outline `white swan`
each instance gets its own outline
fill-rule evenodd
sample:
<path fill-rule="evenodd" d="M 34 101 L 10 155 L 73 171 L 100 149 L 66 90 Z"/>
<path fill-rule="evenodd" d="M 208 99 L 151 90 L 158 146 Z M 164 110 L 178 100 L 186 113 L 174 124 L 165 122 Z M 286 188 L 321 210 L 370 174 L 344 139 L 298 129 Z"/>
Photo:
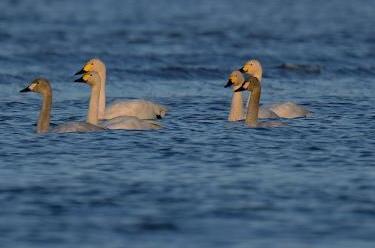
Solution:
<path fill-rule="evenodd" d="M 99 99 L 101 84 L 102 81 L 98 72 L 93 71 L 84 73 L 82 77 L 74 81 L 77 82 L 84 82 L 88 84 L 92 87 L 89 108 L 87 116 L 87 122 L 96 125 L 100 126 L 107 129 L 116 129 L 137 130 L 141 130 L 158 129 L 162 126 L 155 121 L 147 120 L 142 120 L 136 117 L 132 116 L 122 116 L 107 120 L 101 121 L 98 120 L 98 115 Z"/>
<path fill-rule="evenodd" d="M 59 133 L 70 132 L 80 132 L 97 131 L 104 130 L 104 128 L 89 123 L 83 122 L 70 122 L 62 124 L 50 129 L 50 117 L 52 101 L 52 89 L 48 80 L 44 78 L 35 78 L 27 87 L 19 92 L 34 92 L 38 93 L 42 95 L 42 106 L 37 124 L 37 133 L 55 132 Z"/>
<path fill-rule="evenodd" d="M 227 83 L 224 87 L 227 87 L 232 86 L 232 90 L 233 92 L 231 105 L 229 114 L 228 119 L 230 121 L 240 121 L 245 119 L 246 113 L 244 112 L 243 105 L 244 105 L 242 96 L 242 92 L 236 92 L 237 89 L 240 88 L 245 81 L 243 76 L 241 72 L 239 71 L 233 71 L 230 75 L 229 79 Z M 258 118 L 278 118 L 278 115 L 277 115 L 271 110 L 267 108 L 261 107 L 260 108 L 258 114 Z"/>
<path fill-rule="evenodd" d="M 88 72 L 96 71 L 99 75 L 102 81 L 101 86 L 99 102 L 99 120 L 108 119 L 112 119 L 116 117 L 123 116 L 132 116 L 136 117 L 140 119 L 159 119 L 165 116 L 167 109 L 163 106 L 149 101 L 141 100 L 136 100 L 116 101 L 110 105 L 106 107 L 106 65 L 99 59 L 95 58 L 88 61 L 79 72 L 76 73 L 76 75 L 81 74 Z"/>
<path fill-rule="evenodd" d="M 305 108 L 292 102 L 284 102 L 286 103 L 273 104 L 266 106 L 263 108 L 267 108 L 273 112 L 278 116 L 282 118 L 290 118 L 305 117 L 311 114 L 312 113 Z M 257 78 L 261 83 L 262 79 L 262 72 L 263 72 L 261 64 L 258 60 L 248 60 L 243 67 L 239 69 L 239 71 L 245 73 L 250 76 Z"/>
<path fill-rule="evenodd" d="M 251 91 L 248 107 L 247 113 L 246 117 L 245 122 L 248 126 L 252 128 L 265 127 L 277 127 L 287 125 L 281 122 L 258 122 L 258 117 L 259 105 L 261 93 L 261 84 L 259 80 L 255 77 L 251 77 L 248 82 L 244 82 L 241 87 L 235 90 L 235 92 L 239 92 L 245 90 Z"/>

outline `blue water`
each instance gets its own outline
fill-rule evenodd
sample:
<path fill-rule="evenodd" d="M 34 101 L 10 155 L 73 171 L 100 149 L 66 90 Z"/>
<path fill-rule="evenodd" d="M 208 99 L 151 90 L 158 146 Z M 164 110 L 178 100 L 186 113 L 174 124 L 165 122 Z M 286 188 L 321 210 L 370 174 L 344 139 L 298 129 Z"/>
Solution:
<path fill-rule="evenodd" d="M 53 1 L 41 0 L 25 1 L 1 0 L 0 8 L 0 247 L 166 247 L 245 248 L 249 247 L 330 248 L 375 247 L 375 93 L 375 2 L 371 0 L 356 1 L 326 0 L 310 1 L 224 1 L 180 1 L 164 0 L 151 2 L 146 0 L 129 1 Z M 106 62 L 108 70 L 107 101 L 125 98 L 143 98 L 164 104 L 171 110 L 163 121 L 164 129 L 151 132 L 111 131 L 98 133 L 37 135 L 34 131 L 40 103 L 39 95 L 18 93 L 33 77 L 44 76 L 51 80 L 54 92 L 53 123 L 60 123 L 70 120 L 85 120 L 90 88 L 72 83 L 74 73 L 91 57 L 99 57 Z M 305 106 L 313 112 L 313 117 L 285 121 L 288 127 L 269 129 L 249 129 L 242 123 L 227 123 L 227 118 L 231 95 L 230 90 L 223 88 L 229 73 L 250 58 L 258 58 L 265 67 L 261 102 L 268 103 L 290 100 Z M 295 65 L 287 69 L 286 63 Z"/>

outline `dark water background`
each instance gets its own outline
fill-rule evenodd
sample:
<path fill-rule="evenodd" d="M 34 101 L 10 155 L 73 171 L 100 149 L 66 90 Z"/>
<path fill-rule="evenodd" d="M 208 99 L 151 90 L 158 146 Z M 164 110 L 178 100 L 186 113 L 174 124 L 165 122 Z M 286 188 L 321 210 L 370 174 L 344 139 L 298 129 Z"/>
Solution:
<path fill-rule="evenodd" d="M 0 8 L 0 247 L 237 247 L 297 247 L 375 247 L 375 109 L 375 2 L 371 0 L 355 1 L 329 0 L 305 1 L 199 1 L 195 0 L 127 1 L 49 1 L 45 0 L 23 1 L 1 0 Z M 155 132 L 114 131 L 101 133 L 36 135 L 34 131 L 40 100 L 36 94 L 21 95 L 17 92 L 36 76 L 45 76 L 53 82 L 54 96 L 53 122 L 58 123 L 70 120 L 83 120 L 86 114 L 89 91 L 88 87 L 72 84 L 73 75 L 90 57 L 100 57 L 106 62 L 108 70 L 107 101 L 123 98 L 143 98 L 160 102 L 171 110 L 162 122 L 165 128 Z M 304 105 L 315 113 L 311 118 L 286 121 L 288 127 L 271 129 L 248 129 L 241 123 L 226 122 L 231 94 L 224 86 L 229 72 L 250 58 L 259 58 L 265 67 L 262 101 L 266 103 L 291 100 Z M 284 62 L 300 65 L 297 69 L 279 68 Z"/>

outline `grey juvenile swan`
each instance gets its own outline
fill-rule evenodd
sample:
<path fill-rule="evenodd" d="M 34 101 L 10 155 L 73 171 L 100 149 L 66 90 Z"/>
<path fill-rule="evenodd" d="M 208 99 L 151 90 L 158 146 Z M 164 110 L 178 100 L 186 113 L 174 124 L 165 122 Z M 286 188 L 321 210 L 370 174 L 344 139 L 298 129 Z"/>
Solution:
<path fill-rule="evenodd" d="M 284 126 L 285 124 L 281 122 L 258 122 L 258 117 L 259 105 L 261 93 L 261 84 L 260 82 L 257 78 L 254 77 L 250 78 L 248 82 L 244 82 L 239 88 L 235 90 L 235 92 L 239 92 L 245 90 L 251 91 L 250 92 L 250 98 L 246 117 L 245 122 L 248 126 L 252 128 L 267 127 L 275 127 Z"/>
<path fill-rule="evenodd" d="M 52 104 L 52 89 L 48 80 L 44 78 L 36 78 L 25 88 L 19 92 L 35 92 L 41 94 L 42 98 L 42 106 L 37 124 L 37 133 L 58 132 L 56 133 L 73 132 L 79 132 L 98 131 L 105 129 L 89 123 L 83 122 L 70 122 L 59 125 L 53 128 L 50 128 L 50 119 Z"/>

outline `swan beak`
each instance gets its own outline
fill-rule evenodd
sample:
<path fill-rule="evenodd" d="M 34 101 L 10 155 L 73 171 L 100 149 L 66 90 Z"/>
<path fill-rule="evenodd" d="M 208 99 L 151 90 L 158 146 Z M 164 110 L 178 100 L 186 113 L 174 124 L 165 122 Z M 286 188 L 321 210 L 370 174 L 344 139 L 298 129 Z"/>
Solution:
<path fill-rule="evenodd" d="M 80 75 L 86 73 L 86 72 L 82 67 L 82 69 L 74 74 L 75 75 Z"/>
<path fill-rule="evenodd" d="M 228 83 L 223 87 L 225 88 L 229 87 L 233 85 L 233 83 L 230 79 L 226 82 Z"/>
<path fill-rule="evenodd" d="M 31 90 L 29 87 L 28 85 L 27 87 L 19 91 L 22 92 L 30 92 Z"/>
<path fill-rule="evenodd" d="M 244 68 L 242 67 L 239 69 L 237 70 L 241 72 L 241 73 L 245 73 Z"/>
<path fill-rule="evenodd" d="M 240 86 L 242 87 L 240 87 L 233 92 L 239 92 L 247 90 L 244 88 L 245 83 L 244 83 Z"/>
<path fill-rule="evenodd" d="M 76 82 L 83 82 L 81 83 L 87 82 L 82 78 L 84 77 L 81 77 L 73 81 Z"/>

